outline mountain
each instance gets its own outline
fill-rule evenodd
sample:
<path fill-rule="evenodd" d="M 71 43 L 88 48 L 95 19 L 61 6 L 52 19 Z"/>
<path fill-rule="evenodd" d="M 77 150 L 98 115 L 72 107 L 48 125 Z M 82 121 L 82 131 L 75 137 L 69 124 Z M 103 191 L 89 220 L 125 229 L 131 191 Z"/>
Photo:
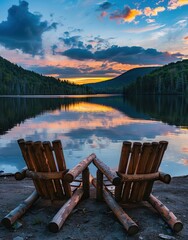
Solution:
<path fill-rule="evenodd" d="M 1 57 L 0 58 L 0 95 L 27 95 L 50 94 L 55 94 L 53 95 L 60 94 L 85 94 L 89 93 L 89 88 L 86 86 L 77 85 L 70 83 L 67 80 L 61 81 L 58 79 L 51 77 L 47 77 L 36 73 L 32 71 L 26 70 L 12 63 Z"/>
<path fill-rule="evenodd" d="M 139 68 L 135 68 L 128 71 L 124 73 L 119 76 L 109 80 L 100 82 L 98 83 L 86 84 L 85 86 L 91 87 L 92 88 L 94 92 L 101 93 L 121 93 L 123 92 L 123 88 L 128 85 L 135 81 L 138 77 L 143 76 L 149 73 L 157 68 L 158 67 L 143 67 Z"/>
<path fill-rule="evenodd" d="M 161 67 L 146 75 L 142 77 L 140 77 L 134 82 L 130 85 L 128 86 L 124 89 L 124 93 L 128 95 L 133 95 L 133 96 L 141 94 L 176 94 L 187 95 L 188 93 L 188 60 L 182 60 L 184 61 L 179 61 L 175 63 L 171 63 L 162 67 Z"/>

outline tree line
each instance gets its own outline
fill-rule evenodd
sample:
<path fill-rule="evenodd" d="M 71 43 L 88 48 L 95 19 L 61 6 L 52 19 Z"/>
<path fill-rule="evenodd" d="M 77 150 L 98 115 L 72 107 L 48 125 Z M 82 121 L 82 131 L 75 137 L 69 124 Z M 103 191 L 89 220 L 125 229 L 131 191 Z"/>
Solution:
<path fill-rule="evenodd" d="M 184 61 L 179 61 L 175 63 L 171 63 L 155 70 L 148 74 L 142 77 L 138 77 L 136 81 L 126 87 L 125 87 L 123 91 L 125 95 L 129 95 L 150 94 L 154 94 L 158 95 L 163 94 L 177 94 L 184 95 L 188 94 L 188 60 L 182 60 Z"/>
<path fill-rule="evenodd" d="M 90 87 L 86 86 L 77 85 L 73 83 L 71 83 L 66 80 L 60 81 L 62 80 L 51 77 L 44 76 L 36 73 L 32 71 L 26 70 L 19 66 L 8 61 L 0 56 L 0 95 L 34 95 L 45 94 L 43 95 L 49 94 L 49 95 L 53 94 L 57 95 L 64 94 L 87 94 L 91 92 Z"/>

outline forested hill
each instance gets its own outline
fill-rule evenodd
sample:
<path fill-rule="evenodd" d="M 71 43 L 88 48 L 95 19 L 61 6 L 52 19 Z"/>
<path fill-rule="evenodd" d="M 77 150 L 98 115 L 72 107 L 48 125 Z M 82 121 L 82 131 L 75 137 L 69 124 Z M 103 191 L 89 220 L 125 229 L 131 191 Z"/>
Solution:
<path fill-rule="evenodd" d="M 122 93 L 125 86 L 126 86 L 135 81 L 139 76 L 143 76 L 149 73 L 157 68 L 158 67 L 141 67 L 139 68 L 135 68 L 127 71 L 119 76 L 109 80 L 100 82 L 99 83 L 87 84 L 86 86 L 93 88 L 93 91 L 99 93 Z"/>
<path fill-rule="evenodd" d="M 127 87 L 125 89 L 124 93 L 128 95 L 143 94 L 184 94 L 182 95 L 188 94 L 188 60 L 182 60 L 184 61 L 179 61 L 175 63 L 171 63 L 162 67 L 159 68 L 149 74 L 146 75 L 142 77 L 140 77 L 133 83 Z"/>
<path fill-rule="evenodd" d="M 61 81 L 55 78 L 43 76 L 32 71 L 24 70 L 23 68 L 16 65 L 8 61 L 1 57 L 0 58 L 0 95 L 23 95 L 54 94 L 84 94 L 89 93 L 89 89 L 87 86 L 83 86 L 72 84 L 67 81 Z"/>

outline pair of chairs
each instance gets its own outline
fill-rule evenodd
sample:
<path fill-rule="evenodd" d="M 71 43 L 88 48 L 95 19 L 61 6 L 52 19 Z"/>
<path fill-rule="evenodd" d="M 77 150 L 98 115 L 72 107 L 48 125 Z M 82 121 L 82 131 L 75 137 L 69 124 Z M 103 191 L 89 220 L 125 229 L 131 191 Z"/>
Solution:
<path fill-rule="evenodd" d="M 123 142 L 118 171 L 113 173 L 110 168 L 97 158 L 95 154 L 92 154 L 82 161 L 71 170 L 67 170 L 62 147 L 61 141 L 57 140 L 50 142 L 39 142 L 25 141 L 21 138 L 18 142 L 24 159 L 26 163 L 27 167 L 16 173 L 15 178 L 20 181 L 26 177 L 32 178 L 36 190 L 24 201 L 2 219 L 2 224 L 10 228 L 39 198 L 54 200 L 66 200 L 63 205 L 50 222 L 48 226 L 50 231 L 54 232 L 58 232 L 73 209 L 77 205 L 81 199 L 89 198 L 90 194 L 90 180 L 96 188 L 96 196 L 97 200 L 101 201 L 105 200 L 108 205 L 127 231 L 129 235 L 136 234 L 139 230 L 138 226 L 126 213 L 123 208 L 132 203 L 137 204 L 141 202 L 146 201 L 155 208 L 174 231 L 177 232 L 182 231 L 183 225 L 170 210 L 151 194 L 153 184 L 155 180 L 160 180 L 165 183 L 169 183 L 171 179 L 170 175 L 162 173 L 158 171 L 160 164 L 168 143 L 165 141 L 148 143 L 130 142 Z M 97 168 L 97 175 L 95 179 L 90 175 L 88 166 L 92 161 Z"/>

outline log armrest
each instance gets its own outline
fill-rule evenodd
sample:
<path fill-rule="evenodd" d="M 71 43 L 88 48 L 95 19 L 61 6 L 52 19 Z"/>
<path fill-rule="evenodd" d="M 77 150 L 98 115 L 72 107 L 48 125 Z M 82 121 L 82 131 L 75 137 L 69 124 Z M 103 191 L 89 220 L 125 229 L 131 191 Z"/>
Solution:
<path fill-rule="evenodd" d="M 21 180 L 27 177 L 33 179 L 41 179 L 45 180 L 56 179 L 63 179 L 65 175 L 69 170 L 68 169 L 63 171 L 49 172 L 37 172 L 28 170 L 27 167 L 24 167 L 20 172 L 16 172 L 14 175 L 16 180 Z"/>
<path fill-rule="evenodd" d="M 88 166 L 96 157 L 96 156 L 94 153 L 90 155 L 85 159 L 83 160 L 73 168 L 67 172 L 64 178 L 64 181 L 70 183 L 74 181 L 78 175 L 84 171 Z"/>
<path fill-rule="evenodd" d="M 28 169 L 29 168 L 25 167 L 20 171 L 15 173 L 14 176 L 16 180 L 21 180 L 25 178 L 26 176 L 26 172 Z"/>
<path fill-rule="evenodd" d="M 171 176 L 168 174 L 160 172 L 151 173 L 139 174 L 124 174 L 117 172 L 117 174 L 121 179 L 122 182 L 132 182 L 149 181 L 154 181 L 159 180 L 167 184 L 169 184 L 171 180 Z"/>
<path fill-rule="evenodd" d="M 93 161 L 94 164 L 98 169 L 99 170 L 102 172 L 113 185 L 117 186 L 121 184 L 121 179 L 117 174 L 117 173 L 112 171 L 108 166 L 97 158 L 96 157 Z"/>

